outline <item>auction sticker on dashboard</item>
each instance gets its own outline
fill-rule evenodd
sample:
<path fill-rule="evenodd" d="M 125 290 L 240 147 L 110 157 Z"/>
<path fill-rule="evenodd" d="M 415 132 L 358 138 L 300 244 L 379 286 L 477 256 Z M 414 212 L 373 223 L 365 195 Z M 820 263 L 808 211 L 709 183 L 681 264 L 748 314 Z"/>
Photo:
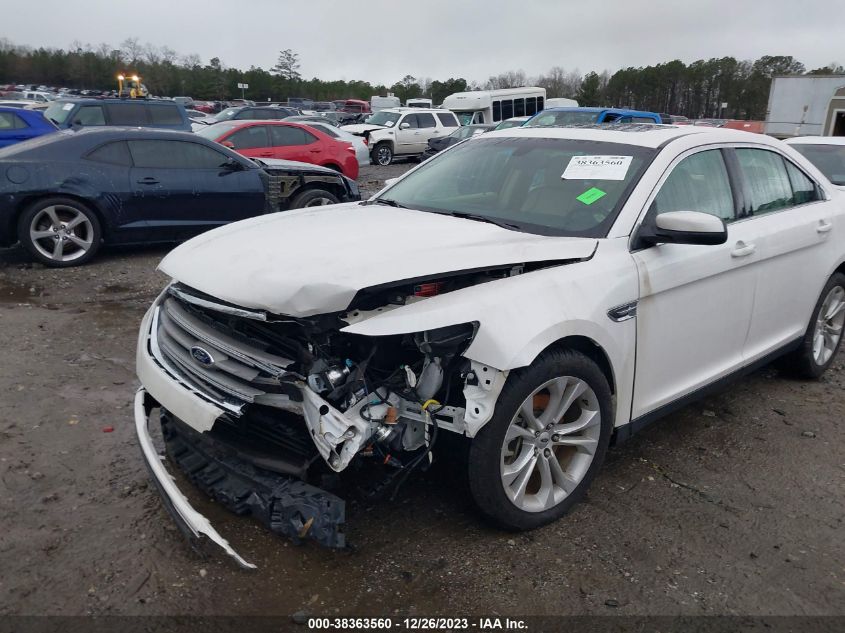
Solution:
<path fill-rule="evenodd" d="M 629 156 L 585 155 L 581 156 L 573 156 L 561 177 L 565 179 L 579 180 L 610 180 L 619 181 L 624 180 L 633 157 Z"/>

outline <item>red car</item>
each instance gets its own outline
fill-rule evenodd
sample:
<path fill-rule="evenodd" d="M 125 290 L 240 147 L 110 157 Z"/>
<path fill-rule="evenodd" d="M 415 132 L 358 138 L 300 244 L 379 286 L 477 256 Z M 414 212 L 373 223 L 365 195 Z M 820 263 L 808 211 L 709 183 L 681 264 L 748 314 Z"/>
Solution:
<path fill-rule="evenodd" d="M 222 144 L 250 158 L 271 158 L 298 161 L 331 168 L 352 179 L 358 179 L 359 165 L 352 144 L 335 139 L 315 129 L 292 123 L 269 120 L 259 121 L 232 121 L 218 123 L 199 130 L 195 133 Z"/>

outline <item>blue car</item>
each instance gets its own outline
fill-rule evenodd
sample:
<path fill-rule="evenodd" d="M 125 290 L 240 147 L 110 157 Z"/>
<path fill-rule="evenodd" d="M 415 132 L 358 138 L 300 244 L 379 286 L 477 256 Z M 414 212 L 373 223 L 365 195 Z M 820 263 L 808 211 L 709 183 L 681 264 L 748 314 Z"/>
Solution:
<path fill-rule="evenodd" d="M 0 147 L 4 147 L 49 133 L 57 131 L 57 127 L 44 118 L 40 111 L 6 107 L 0 107 Z"/>
<path fill-rule="evenodd" d="M 617 108 L 583 107 L 562 107 L 545 109 L 524 123 L 523 127 L 569 126 L 574 125 L 610 123 L 647 123 L 662 124 L 661 114 L 651 112 Z"/>

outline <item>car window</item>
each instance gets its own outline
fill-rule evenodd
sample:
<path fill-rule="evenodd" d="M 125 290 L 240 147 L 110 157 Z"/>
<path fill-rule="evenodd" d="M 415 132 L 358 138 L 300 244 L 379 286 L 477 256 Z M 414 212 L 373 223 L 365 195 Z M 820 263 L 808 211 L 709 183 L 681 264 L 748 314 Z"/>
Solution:
<path fill-rule="evenodd" d="M 437 116 L 440 120 L 441 124 L 446 127 L 456 127 L 460 125 L 454 115 L 450 113 L 438 113 Z"/>
<path fill-rule="evenodd" d="M 845 185 L 845 145 L 809 144 L 796 144 L 791 147 L 803 155 L 821 171 L 833 184 L 841 186 Z"/>
<path fill-rule="evenodd" d="M 247 108 L 240 111 L 234 114 L 231 118 L 238 120 L 248 120 L 260 118 L 257 115 L 254 109 Z"/>
<path fill-rule="evenodd" d="M 652 207 L 657 214 L 674 211 L 697 211 L 714 215 L 728 222 L 735 218 L 734 205 L 728 173 L 720 150 L 706 150 L 685 158 L 674 167 L 655 198 Z"/>
<path fill-rule="evenodd" d="M 229 160 L 228 156 L 204 145 L 187 141 L 159 140 L 134 140 L 128 142 L 132 158 L 135 166 L 143 168 L 180 169 L 209 169 L 218 168 Z"/>
<path fill-rule="evenodd" d="M 111 125 L 123 125 L 132 126 L 145 125 L 149 123 L 147 107 L 144 103 L 134 103 L 128 102 L 117 104 L 108 104 L 106 107 Z"/>
<path fill-rule="evenodd" d="M 317 123 L 313 124 L 308 124 L 310 125 L 319 131 L 333 138 L 338 138 L 341 136 L 334 130 L 333 130 L 331 126 Z"/>
<path fill-rule="evenodd" d="M 7 112 L 0 112 L 0 130 L 4 130 L 21 129 L 29 127 L 27 123 L 16 114 Z"/>
<path fill-rule="evenodd" d="M 257 125 L 241 129 L 235 132 L 224 140 L 224 143 L 228 142 L 232 143 L 234 149 L 241 150 L 264 147 L 269 147 L 269 139 L 266 126 L 262 125 Z"/>
<path fill-rule="evenodd" d="M 793 192 L 784 162 L 780 155 L 772 151 L 756 149 L 738 148 L 736 153 L 743 176 L 747 185 L 751 213 L 757 215 L 787 208 L 793 205 Z"/>
<path fill-rule="evenodd" d="M 432 128 L 436 127 L 436 123 L 435 119 L 433 115 L 429 113 L 419 113 L 416 115 L 417 123 L 419 128 Z"/>
<path fill-rule="evenodd" d="M 793 193 L 793 199 L 792 201 L 794 205 L 799 205 L 818 200 L 819 198 L 819 192 L 814 182 L 792 163 L 788 160 L 784 160 L 792 189 Z"/>
<path fill-rule="evenodd" d="M 400 129 L 403 125 L 407 124 L 410 129 L 418 129 L 417 114 L 410 114 L 403 117 L 399 123 Z"/>
<path fill-rule="evenodd" d="M 303 129 L 299 127 L 276 125 L 270 127 L 271 145 L 275 147 L 282 146 L 295 146 L 311 144 L 317 141 L 316 137 Z"/>
<path fill-rule="evenodd" d="M 155 105 L 148 105 L 151 123 L 158 125 L 179 125 L 183 123 L 182 117 L 180 112 L 178 106 L 169 104 Z M 196 113 L 201 116 L 203 113 Z"/>
<path fill-rule="evenodd" d="M 105 119 L 102 106 L 97 105 L 81 106 L 73 118 L 73 124 L 80 124 L 84 126 L 96 126 L 105 125 Z"/>
<path fill-rule="evenodd" d="M 132 159 L 126 141 L 118 141 L 105 144 L 95 149 L 86 156 L 88 160 L 122 166 L 132 166 Z"/>

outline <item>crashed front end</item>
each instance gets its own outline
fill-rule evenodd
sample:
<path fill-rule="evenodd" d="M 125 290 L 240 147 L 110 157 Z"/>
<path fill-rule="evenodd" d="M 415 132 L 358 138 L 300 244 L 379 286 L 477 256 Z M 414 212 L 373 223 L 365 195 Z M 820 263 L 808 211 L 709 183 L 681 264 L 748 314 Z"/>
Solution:
<path fill-rule="evenodd" d="M 459 276 L 451 280 L 394 287 L 359 294 L 346 311 L 298 318 L 235 306 L 178 283 L 171 284 L 156 301 L 143 320 L 137 353 L 138 374 L 142 384 L 136 399 L 136 426 L 145 459 L 170 511 L 189 537 L 206 537 L 220 545 L 242 565 L 249 566 L 190 504 L 173 483 L 153 446 L 149 425 L 152 412 L 157 406 L 167 453 L 193 483 L 233 512 L 255 516 L 271 530 L 297 540 L 310 538 L 327 547 L 344 548 L 345 501 L 316 485 L 330 475 L 345 470 L 354 459 L 369 459 L 384 472 L 371 490 L 389 493 L 414 470 L 427 466 L 438 428 L 465 434 L 464 411 L 469 401 L 489 412 L 506 375 L 462 357 L 474 337 L 477 323 L 465 323 L 416 333 L 371 337 L 343 332 L 346 327 L 370 317 L 479 280 L 478 274 Z M 504 269 L 480 274 L 487 280 L 511 274 Z M 496 379 L 477 380 L 482 370 Z"/>

